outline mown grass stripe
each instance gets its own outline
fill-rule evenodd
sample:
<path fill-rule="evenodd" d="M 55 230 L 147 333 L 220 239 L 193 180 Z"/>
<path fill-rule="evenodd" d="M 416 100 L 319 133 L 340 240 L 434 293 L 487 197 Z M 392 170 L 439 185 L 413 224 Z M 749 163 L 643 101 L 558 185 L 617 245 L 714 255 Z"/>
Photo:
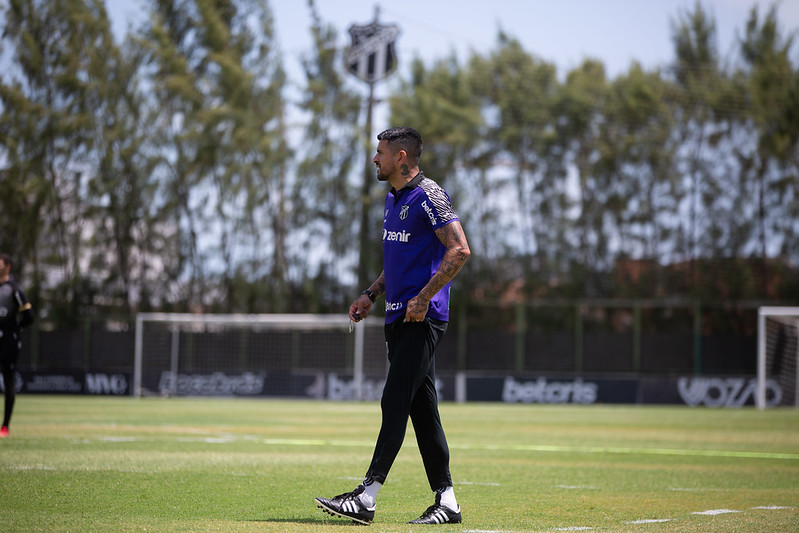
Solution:
<path fill-rule="evenodd" d="M 766 459 L 799 460 L 799 454 L 792 453 L 714 450 L 698 450 L 682 449 L 607 447 L 567 446 L 543 445 L 492 445 L 450 445 L 451 448 L 486 450 L 523 451 L 569 453 L 618 454 L 668 455 L 681 456 L 693 456 L 726 457 Z"/>
<path fill-rule="evenodd" d="M 538 445 L 501 444 L 468 445 L 450 443 L 450 448 L 463 450 L 518 451 L 564 453 L 615 454 L 661 455 L 684 456 L 723 457 L 759 459 L 799 460 L 799 454 L 792 453 L 743 451 L 721 450 L 698 450 L 684 449 L 604 447 Z M 264 443 L 279 445 L 357 447 L 373 447 L 374 443 L 365 441 L 335 441 L 308 439 L 264 439 Z"/>
<path fill-rule="evenodd" d="M 530 445 L 522 444 L 464 444 L 450 443 L 450 449 L 486 451 L 516 451 L 554 453 L 619 454 L 675 456 L 725 457 L 732 458 L 790 460 L 799 460 L 799 454 L 795 453 L 745 451 L 737 450 L 710 450 L 654 448 L 603 447 L 593 446 Z M 239 440 L 246 440 L 250 442 L 259 442 L 270 445 L 285 446 L 349 447 L 373 447 L 374 443 L 370 441 L 307 439 L 277 439 L 273 438 L 259 439 L 251 436 L 239 437 L 228 435 L 221 439 L 215 439 L 211 437 L 193 438 L 181 438 L 184 442 L 188 441 L 229 443 Z M 139 438 L 126 438 L 100 437 L 99 440 L 111 442 L 129 442 L 135 440 L 147 440 Z"/>

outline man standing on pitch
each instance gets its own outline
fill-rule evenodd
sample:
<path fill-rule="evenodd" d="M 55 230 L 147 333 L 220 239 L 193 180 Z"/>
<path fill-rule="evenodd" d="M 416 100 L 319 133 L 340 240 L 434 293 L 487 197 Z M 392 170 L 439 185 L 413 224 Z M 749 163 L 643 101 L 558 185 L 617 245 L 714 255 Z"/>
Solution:
<path fill-rule="evenodd" d="M 21 329 L 33 323 L 34 317 L 31 306 L 22 290 L 15 281 L 10 279 L 10 274 L 12 263 L 10 256 L 6 254 L 0 254 L 0 368 L 3 377 L 5 402 L 3 423 L 0 429 L 0 437 L 7 437 L 9 433 L 9 426 L 15 400 L 15 375 L 16 365 L 22 343 L 21 338 Z"/>
<path fill-rule="evenodd" d="M 418 169 L 423 143 L 420 134 L 411 127 L 390 128 L 379 134 L 377 152 L 373 160 L 377 168 L 377 180 L 389 182 L 392 187 L 385 199 L 383 234 L 384 271 L 378 278 L 349 308 L 349 317 L 356 322 L 367 316 L 376 298 L 385 294 L 385 335 L 390 365 L 381 400 L 382 422 L 372 459 L 363 483 L 353 491 L 331 498 L 316 498 L 316 505 L 331 514 L 369 525 L 374 516 L 375 500 L 403 443 L 409 416 L 412 421 L 429 484 L 436 500 L 419 518 L 410 522 L 422 524 L 461 523 L 460 507 L 455 499 L 449 467 L 449 449 L 440 420 L 435 382 L 435 349 L 445 333 L 448 321 L 450 283 L 470 255 L 470 250 L 463 230 L 446 192 Z"/>

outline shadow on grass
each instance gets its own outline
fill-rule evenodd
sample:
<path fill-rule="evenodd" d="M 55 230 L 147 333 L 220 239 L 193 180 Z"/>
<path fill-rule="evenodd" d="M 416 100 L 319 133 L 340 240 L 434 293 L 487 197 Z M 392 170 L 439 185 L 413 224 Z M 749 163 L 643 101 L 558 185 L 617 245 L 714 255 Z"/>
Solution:
<path fill-rule="evenodd" d="M 307 525 L 311 524 L 316 525 L 322 525 L 348 527 L 365 527 L 364 525 L 356 522 L 343 519 L 339 520 L 322 518 L 314 519 L 310 518 L 302 519 L 276 518 L 273 519 L 267 518 L 261 519 L 248 519 L 243 521 L 258 523 L 280 523 L 302 525 Z"/>

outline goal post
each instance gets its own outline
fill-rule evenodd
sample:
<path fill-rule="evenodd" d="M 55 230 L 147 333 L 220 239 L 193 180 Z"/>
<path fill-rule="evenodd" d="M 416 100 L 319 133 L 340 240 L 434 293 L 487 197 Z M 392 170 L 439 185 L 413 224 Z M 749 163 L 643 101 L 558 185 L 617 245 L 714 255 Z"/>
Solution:
<path fill-rule="evenodd" d="M 755 400 L 757 409 L 765 409 L 767 405 L 799 407 L 799 336 L 799 307 L 778 307 L 772 306 L 758 308 L 757 343 L 757 386 Z M 767 397 L 770 390 L 773 397 Z"/>
<path fill-rule="evenodd" d="M 295 314 L 226 314 L 140 313 L 136 316 L 132 395 L 136 397 L 151 395 L 171 396 L 178 395 L 274 396 L 290 395 L 294 392 L 329 388 L 329 376 L 345 376 L 347 397 L 356 400 L 368 399 L 364 393 L 365 371 L 378 376 L 385 371 L 385 355 L 382 320 L 372 317 L 353 325 L 345 315 Z"/>

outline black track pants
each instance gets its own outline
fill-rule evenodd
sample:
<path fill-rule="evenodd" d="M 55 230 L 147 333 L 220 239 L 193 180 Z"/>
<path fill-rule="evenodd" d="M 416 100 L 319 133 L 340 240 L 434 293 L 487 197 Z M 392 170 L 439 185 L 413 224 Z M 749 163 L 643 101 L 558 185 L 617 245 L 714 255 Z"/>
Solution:
<path fill-rule="evenodd" d="M 406 323 L 400 319 L 384 327 L 390 365 L 381 401 L 382 423 L 370 467 L 365 478 L 384 483 L 404 440 L 409 415 L 412 422 L 430 486 L 434 490 L 452 485 L 449 467 L 449 450 L 439 415 L 437 394 L 435 387 L 435 349 L 446 331 L 448 322 L 427 318 L 422 323 Z"/>
<path fill-rule="evenodd" d="M 0 372 L 3 381 L 4 401 L 4 413 L 2 425 L 7 426 L 9 425 L 15 402 L 16 391 L 15 386 L 15 375 L 16 365 L 20 351 L 20 344 L 18 332 L 13 330 L 0 330 Z"/>

